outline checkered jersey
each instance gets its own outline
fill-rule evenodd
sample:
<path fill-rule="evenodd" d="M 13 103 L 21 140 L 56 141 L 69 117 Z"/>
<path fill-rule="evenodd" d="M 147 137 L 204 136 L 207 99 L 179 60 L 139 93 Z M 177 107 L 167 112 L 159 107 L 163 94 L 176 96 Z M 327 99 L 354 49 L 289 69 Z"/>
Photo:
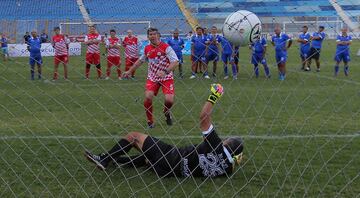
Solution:
<path fill-rule="evenodd" d="M 64 35 L 60 34 L 59 35 L 55 35 L 52 37 L 52 41 L 55 52 L 55 56 L 59 56 L 68 55 L 68 44 L 66 40 Z"/>
<path fill-rule="evenodd" d="M 113 38 L 111 37 L 106 40 L 106 46 L 108 50 L 108 52 L 107 50 L 108 56 L 115 57 L 119 57 L 120 55 L 120 50 L 117 48 L 110 48 L 110 45 L 115 45 L 120 46 L 121 44 L 121 40 L 119 38 L 115 37 Z"/>
<path fill-rule="evenodd" d="M 100 53 L 99 43 L 97 44 L 93 43 L 95 44 L 89 44 L 87 48 L 87 53 Z M 85 36 L 85 40 L 84 41 L 86 42 L 90 40 L 96 40 L 101 41 L 101 35 L 97 34 L 99 33 L 96 33 L 92 34 L 88 34 Z"/>
<path fill-rule="evenodd" d="M 159 42 L 161 43 L 157 46 L 155 46 L 150 44 L 146 46 L 144 50 L 144 54 L 140 57 L 140 60 L 145 62 L 146 60 L 148 63 L 148 74 L 147 79 L 150 80 L 154 82 L 159 82 L 168 80 L 173 79 L 173 72 L 171 72 L 164 77 L 161 77 L 157 76 L 157 72 L 161 71 L 165 71 L 170 65 L 171 62 L 179 61 L 176 54 L 172 48 L 167 44 L 163 42 Z"/>
<path fill-rule="evenodd" d="M 139 44 L 138 38 L 133 36 L 133 37 L 129 38 L 131 37 L 126 36 L 124 39 L 122 44 L 125 49 L 125 57 L 128 58 L 139 58 L 140 42 Z"/>

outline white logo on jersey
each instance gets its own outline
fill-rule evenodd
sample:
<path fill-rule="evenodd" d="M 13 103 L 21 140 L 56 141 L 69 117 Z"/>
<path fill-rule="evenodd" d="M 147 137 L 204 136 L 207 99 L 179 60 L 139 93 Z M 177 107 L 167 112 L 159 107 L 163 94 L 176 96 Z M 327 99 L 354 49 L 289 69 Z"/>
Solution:
<path fill-rule="evenodd" d="M 209 176 L 213 177 L 219 175 L 221 175 L 225 173 L 225 169 L 229 167 L 228 166 L 223 159 L 223 155 L 222 154 L 218 154 L 216 155 L 212 153 L 209 153 L 205 156 L 204 154 L 200 154 L 199 157 L 199 165 L 200 167 L 203 171 L 203 175 L 205 176 Z"/>

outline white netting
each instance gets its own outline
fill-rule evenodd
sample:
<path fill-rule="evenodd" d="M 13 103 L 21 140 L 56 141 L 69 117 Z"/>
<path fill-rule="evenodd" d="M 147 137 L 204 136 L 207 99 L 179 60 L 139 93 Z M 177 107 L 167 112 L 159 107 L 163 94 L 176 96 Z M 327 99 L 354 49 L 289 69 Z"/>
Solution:
<path fill-rule="evenodd" d="M 105 2 L 92 0 L 55 2 L 47 0 L 40 2 L 15 1 L 4 1 L 4 8 L 1 13 L 0 30 L 9 42 L 10 60 L 0 60 L 0 197 L 58 197 L 62 196 L 143 197 L 201 197 L 236 197 L 240 196 L 255 197 L 292 197 L 296 196 L 311 197 L 359 197 L 360 131 L 360 103 L 359 97 L 360 79 L 359 58 L 356 54 L 360 47 L 358 29 L 349 28 L 349 33 L 353 38 L 350 53 L 350 76 L 345 77 L 341 69 L 338 77 L 333 77 L 336 46 L 334 37 L 342 27 L 352 27 L 359 24 L 360 4 L 356 1 L 337 1 L 336 6 L 326 1 L 268 1 L 264 2 L 230 1 L 147 1 L 143 2 L 110 0 Z M 175 88 L 175 102 L 172 110 L 174 125 L 167 126 L 162 112 L 164 99 L 162 92 L 153 100 L 156 128 L 148 129 L 143 105 L 145 80 L 148 68 L 145 64 L 136 71 L 134 80 L 119 80 L 113 76 L 116 72 L 113 67 L 110 80 L 96 79 L 96 72 L 93 65 L 89 81 L 84 79 L 86 46 L 72 39 L 68 69 L 69 77 L 68 81 L 62 80 L 63 68 L 59 67 L 59 80 L 53 81 L 53 52 L 50 44 L 43 44 L 42 80 L 30 80 L 29 56 L 22 37 L 25 32 L 35 30 L 40 34 L 44 29 L 51 39 L 53 27 L 61 25 L 63 32 L 80 39 L 90 20 L 97 24 L 101 34 L 114 28 L 123 39 L 126 29 L 136 29 L 141 42 L 146 45 L 146 28 L 150 25 L 158 28 L 165 42 L 171 31 L 177 28 L 185 42 L 183 70 L 184 78 L 180 78 L 176 69 Z M 108 151 L 121 137 L 132 131 L 139 131 L 159 138 L 167 143 L 179 146 L 197 144 L 202 141 L 199 126 L 199 113 L 209 93 L 209 87 L 212 82 L 222 83 L 225 93 L 214 109 L 213 122 L 220 137 L 241 136 L 245 142 L 243 163 L 232 174 L 217 178 L 161 178 L 148 168 L 109 167 L 106 171 L 100 171 L 83 156 L 85 148 L 97 154 Z M 263 35 L 267 36 L 268 44 L 266 58 L 273 78 L 265 79 L 263 67 L 259 64 L 260 76 L 255 79 L 251 58 L 251 50 L 246 47 L 240 47 L 238 79 L 224 79 L 220 49 L 217 76 L 205 80 L 199 72 L 196 79 L 191 79 L 190 39 L 185 36 L 198 24 L 209 28 L 213 25 L 220 27 L 228 14 L 239 9 L 251 10 L 263 21 Z M 319 25 L 325 26 L 326 37 L 321 53 L 321 72 L 304 72 L 300 70 L 299 45 L 295 39 L 303 25 L 309 26 L 309 33 L 317 30 Z M 269 41 L 277 24 L 293 37 L 293 46 L 288 50 L 287 77 L 285 81 L 278 81 L 275 52 Z M 104 75 L 106 67 L 105 45 L 101 43 L 101 62 Z M 121 71 L 125 66 L 125 58 L 121 49 Z M 214 64 L 210 62 L 209 66 L 210 75 Z M 84 9 L 90 18 L 84 17 Z M 132 149 L 131 155 L 138 153 Z"/>

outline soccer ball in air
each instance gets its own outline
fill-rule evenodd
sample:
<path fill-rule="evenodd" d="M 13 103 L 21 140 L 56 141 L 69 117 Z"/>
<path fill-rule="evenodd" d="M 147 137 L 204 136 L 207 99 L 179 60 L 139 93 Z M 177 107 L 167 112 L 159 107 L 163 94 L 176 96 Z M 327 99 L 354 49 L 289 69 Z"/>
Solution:
<path fill-rule="evenodd" d="M 260 38 L 261 34 L 261 22 L 257 16 L 253 13 L 249 11 L 244 10 L 240 10 L 238 11 L 233 13 L 229 15 L 226 19 L 224 23 L 223 29 L 223 33 L 224 37 L 232 43 L 237 46 L 244 46 L 254 42 Z"/>

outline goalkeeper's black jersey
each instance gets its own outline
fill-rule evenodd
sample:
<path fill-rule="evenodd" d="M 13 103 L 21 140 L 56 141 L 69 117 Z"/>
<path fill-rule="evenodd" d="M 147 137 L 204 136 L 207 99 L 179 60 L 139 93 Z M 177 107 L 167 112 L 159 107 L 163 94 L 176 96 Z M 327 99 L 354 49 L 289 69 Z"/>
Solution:
<path fill-rule="evenodd" d="M 201 144 L 178 148 L 178 152 L 180 153 L 181 157 L 179 165 L 176 170 L 181 172 L 181 175 L 187 177 L 191 175 L 197 177 L 213 177 L 220 176 L 232 173 L 233 167 L 233 160 L 229 153 L 227 149 L 223 146 L 222 141 L 217 134 L 212 125 L 208 131 L 203 132 L 204 140 Z"/>

